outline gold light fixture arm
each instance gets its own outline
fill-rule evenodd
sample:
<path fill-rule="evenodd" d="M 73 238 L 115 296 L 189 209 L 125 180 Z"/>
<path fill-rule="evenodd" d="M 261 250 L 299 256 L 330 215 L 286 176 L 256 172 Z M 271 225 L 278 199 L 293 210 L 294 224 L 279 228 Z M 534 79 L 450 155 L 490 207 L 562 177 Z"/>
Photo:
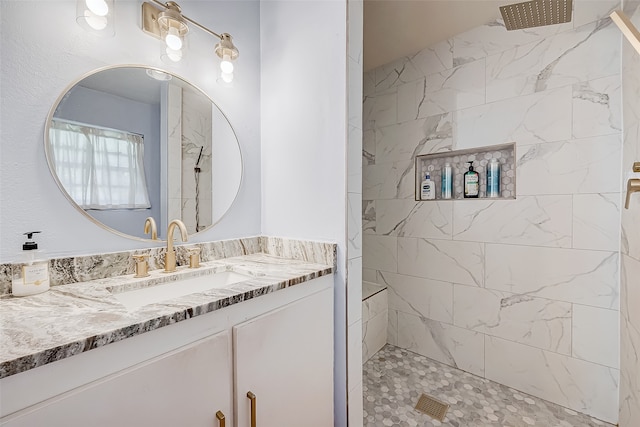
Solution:
<path fill-rule="evenodd" d="M 205 27 L 197 22 L 182 14 L 182 18 L 196 26 L 202 30 L 220 39 L 222 39 L 221 35 Z M 163 8 L 167 8 L 167 4 L 162 2 L 158 0 L 150 0 L 154 3 L 155 3 Z"/>

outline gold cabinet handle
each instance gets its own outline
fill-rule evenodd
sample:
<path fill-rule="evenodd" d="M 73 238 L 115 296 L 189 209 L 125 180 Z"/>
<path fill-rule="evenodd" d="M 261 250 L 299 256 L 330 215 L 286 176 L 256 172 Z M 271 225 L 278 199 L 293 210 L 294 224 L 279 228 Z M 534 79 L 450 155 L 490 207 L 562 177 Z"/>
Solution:
<path fill-rule="evenodd" d="M 216 413 L 216 417 L 219 421 L 219 427 L 225 427 L 225 418 L 224 414 L 220 411 L 217 411 Z"/>
<path fill-rule="evenodd" d="M 625 209 L 629 209 L 631 194 L 635 192 L 640 192 L 640 178 L 638 178 L 628 179 L 626 196 Z"/>
<path fill-rule="evenodd" d="M 250 391 L 247 393 L 247 397 L 250 399 L 251 403 L 251 427 L 256 427 L 256 397 L 254 393 Z"/>

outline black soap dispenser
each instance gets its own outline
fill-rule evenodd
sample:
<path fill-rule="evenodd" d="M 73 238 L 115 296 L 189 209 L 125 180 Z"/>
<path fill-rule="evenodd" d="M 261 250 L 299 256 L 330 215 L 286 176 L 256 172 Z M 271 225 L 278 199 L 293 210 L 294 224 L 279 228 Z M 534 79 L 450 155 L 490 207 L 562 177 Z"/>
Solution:
<path fill-rule="evenodd" d="M 467 162 L 469 165 L 469 169 L 464 175 L 464 198 L 479 198 L 479 174 L 474 170 L 473 166 L 473 162 Z"/>

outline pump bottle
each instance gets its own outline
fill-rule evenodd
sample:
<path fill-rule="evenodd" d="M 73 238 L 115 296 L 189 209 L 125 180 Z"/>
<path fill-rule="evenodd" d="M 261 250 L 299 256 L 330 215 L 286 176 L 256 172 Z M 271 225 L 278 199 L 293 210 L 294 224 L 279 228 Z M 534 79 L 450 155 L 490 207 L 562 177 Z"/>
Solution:
<path fill-rule="evenodd" d="M 49 263 L 47 259 L 41 258 L 37 243 L 33 240 L 33 234 L 41 233 L 38 231 L 24 233 L 28 239 L 23 245 L 23 251 L 22 251 L 19 262 L 12 265 L 12 294 L 15 296 L 24 296 L 36 294 L 44 292 L 48 290 L 50 286 Z"/>
<path fill-rule="evenodd" d="M 464 175 L 464 198 L 479 198 L 479 174 L 474 170 L 473 166 L 473 162 L 467 162 L 469 165 L 469 169 Z"/>

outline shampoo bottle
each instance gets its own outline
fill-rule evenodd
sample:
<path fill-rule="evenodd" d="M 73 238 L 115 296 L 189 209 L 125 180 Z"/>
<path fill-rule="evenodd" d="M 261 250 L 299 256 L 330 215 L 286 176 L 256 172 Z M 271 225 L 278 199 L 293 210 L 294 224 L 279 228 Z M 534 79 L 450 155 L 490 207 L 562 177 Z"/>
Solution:
<path fill-rule="evenodd" d="M 453 192 L 453 187 L 452 168 L 450 163 L 446 163 L 442 169 L 441 186 L 441 195 L 442 199 L 451 199 Z"/>
<path fill-rule="evenodd" d="M 473 162 L 467 162 L 469 165 L 469 169 L 464 175 L 464 198 L 478 198 L 479 194 L 479 176 L 478 172 L 474 171 Z"/>
<path fill-rule="evenodd" d="M 33 234 L 40 233 L 38 230 L 33 232 L 24 233 L 27 237 L 27 241 L 23 245 L 23 249 L 19 263 L 12 265 L 12 294 L 15 296 L 24 296 L 36 294 L 44 292 L 48 290 L 50 286 L 49 269 L 49 263 L 47 259 L 40 258 L 37 243 L 32 240 Z"/>
<path fill-rule="evenodd" d="M 433 183 L 430 178 L 430 174 L 428 173 L 427 173 L 423 182 L 422 180 L 421 187 L 421 200 L 431 200 L 435 199 L 435 190 L 433 184 Z"/>
<path fill-rule="evenodd" d="M 500 196 L 500 164 L 497 159 L 493 158 L 487 167 L 487 174 L 486 193 L 487 197 L 491 198 Z"/>

